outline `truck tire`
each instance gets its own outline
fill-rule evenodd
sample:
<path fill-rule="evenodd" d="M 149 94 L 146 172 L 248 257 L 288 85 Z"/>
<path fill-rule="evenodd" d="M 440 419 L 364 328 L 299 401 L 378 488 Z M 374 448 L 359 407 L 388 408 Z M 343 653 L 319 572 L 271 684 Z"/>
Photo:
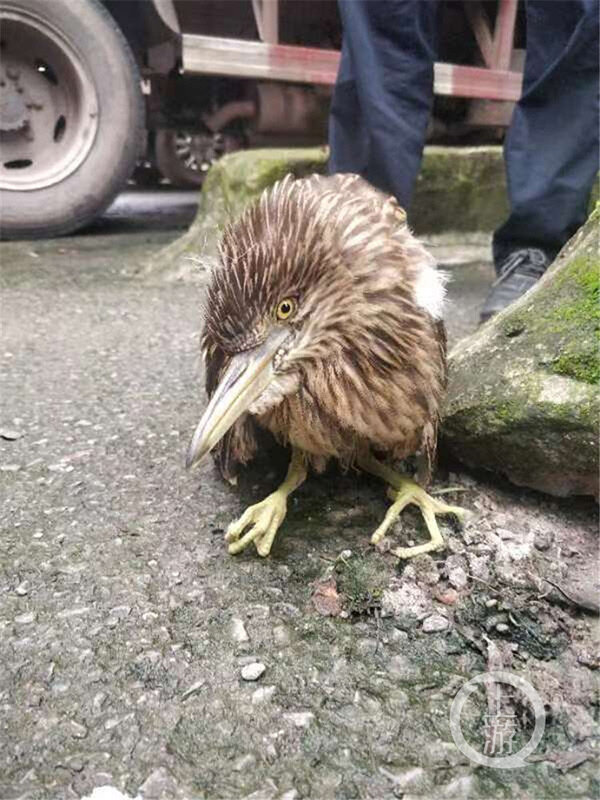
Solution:
<path fill-rule="evenodd" d="M 98 0 L 0 0 L 0 22 L 2 26 L 2 59 L 0 63 L 0 234 L 5 240 L 49 237 L 69 233 L 89 223 L 107 207 L 132 173 L 143 143 L 144 113 L 139 74 L 128 44 L 114 20 Z"/>

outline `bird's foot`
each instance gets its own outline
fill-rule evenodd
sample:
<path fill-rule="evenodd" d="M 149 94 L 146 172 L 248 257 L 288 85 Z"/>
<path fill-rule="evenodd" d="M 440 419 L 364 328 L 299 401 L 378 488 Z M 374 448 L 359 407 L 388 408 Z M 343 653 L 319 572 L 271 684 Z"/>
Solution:
<path fill-rule="evenodd" d="M 276 534 L 286 514 L 287 508 L 287 494 L 279 489 L 262 501 L 247 508 L 240 518 L 230 525 L 225 535 L 225 540 L 229 543 L 228 552 L 232 554 L 237 554 L 246 548 L 253 541 L 259 555 L 265 557 L 269 555 Z M 244 531 L 249 527 L 248 531 L 244 535 Z"/>
<path fill-rule="evenodd" d="M 411 479 L 403 476 L 397 476 L 394 489 L 390 488 L 387 493 L 393 501 L 382 522 L 373 534 L 371 540 L 372 544 L 376 544 L 381 541 L 389 529 L 407 505 L 413 504 L 419 507 L 430 535 L 430 540 L 423 544 L 411 547 L 402 547 L 390 550 L 394 555 L 404 559 L 411 558 L 426 553 L 444 549 L 445 543 L 437 524 L 436 515 L 452 514 L 463 521 L 469 512 L 461 507 L 446 504 L 439 500 L 427 494 L 424 489 Z"/>

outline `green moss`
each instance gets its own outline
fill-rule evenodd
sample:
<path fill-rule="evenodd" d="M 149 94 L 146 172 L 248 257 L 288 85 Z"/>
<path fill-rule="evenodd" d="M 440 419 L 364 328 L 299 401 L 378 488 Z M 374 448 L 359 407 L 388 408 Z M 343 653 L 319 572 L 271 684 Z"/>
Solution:
<path fill-rule="evenodd" d="M 386 586 L 388 576 L 379 559 L 372 555 L 368 558 L 364 558 L 356 554 L 347 559 L 338 561 L 336 565 L 336 577 L 338 589 L 344 596 L 347 602 L 347 608 L 352 613 L 364 613 L 379 607 L 382 594 Z"/>
<path fill-rule="evenodd" d="M 600 323 L 600 261 L 587 253 L 577 258 L 574 258 L 568 268 L 558 276 L 556 283 L 556 291 L 571 289 L 571 296 L 565 304 L 559 304 L 553 312 L 555 318 L 569 322 L 577 321 L 596 324 Z"/>
<path fill-rule="evenodd" d="M 504 335 L 510 338 L 518 336 L 525 332 L 528 326 L 528 322 L 525 315 L 516 314 L 509 317 L 502 322 L 501 328 Z"/>
<path fill-rule="evenodd" d="M 556 374 L 562 375 L 594 385 L 600 383 L 600 360 L 598 356 L 598 351 L 587 353 L 564 353 L 552 362 L 552 371 Z"/>
<path fill-rule="evenodd" d="M 573 259 L 556 282 L 556 291 L 569 292 L 567 299 L 552 309 L 548 315 L 549 322 L 558 325 L 561 333 L 565 334 L 558 356 L 549 363 L 550 370 L 554 373 L 570 377 L 591 384 L 598 384 L 600 380 L 600 266 L 597 256 L 586 253 Z"/>
<path fill-rule="evenodd" d="M 457 148 L 433 146 L 426 148 L 420 174 L 418 178 L 409 216 L 411 222 L 420 233 L 436 232 L 445 230 L 462 231 L 491 230 L 499 224 L 509 211 L 505 183 L 505 173 L 501 147 L 494 146 Z"/>
<path fill-rule="evenodd" d="M 520 303 L 515 310 L 502 316 L 497 324 L 504 337 L 515 340 L 513 360 L 517 353 L 534 354 L 537 365 L 541 370 L 594 385 L 600 383 L 600 259 L 597 252 L 598 234 L 596 216 L 600 220 L 600 210 L 593 213 L 588 223 L 559 259 L 554 280 L 544 285 L 530 302 Z M 509 422 L 513 416 L 513 408 L 500 408 L 498 417 Z"/>
<path fill-rule="evenodd" d="M 525 410 L 523 404 L 515 400 L 506 400 L 495 408 L 495 415 L 506 424 L 511 425 L 523 418 Z"/>

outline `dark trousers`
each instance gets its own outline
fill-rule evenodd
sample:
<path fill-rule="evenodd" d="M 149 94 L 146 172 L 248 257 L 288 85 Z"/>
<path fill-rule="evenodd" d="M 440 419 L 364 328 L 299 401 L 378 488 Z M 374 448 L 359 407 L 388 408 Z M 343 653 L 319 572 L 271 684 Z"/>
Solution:
<path fill-rule="evenodd" d="M 598 118 L 598 36 L 599 0 L 526 0 L 527 46 L 522 96 L 515 109 L 504 147 L 510 206 L 510 217 L 494 234 L 494 257 L 497 265 L 512 251 L 523 247 L 540 247 L 552 258 L 585 220 L 591 190 L 599 167 Z M 433 67 L 436 51 L 438 4 L 435 0 L 339 0 L 344 36 L 340 68 L 332 102 L 330 122 L 330 172 L 356 172 L 386 192 L 394 194 L 402 205 L 408 208 L 419 167 L 433 98 Z"/>

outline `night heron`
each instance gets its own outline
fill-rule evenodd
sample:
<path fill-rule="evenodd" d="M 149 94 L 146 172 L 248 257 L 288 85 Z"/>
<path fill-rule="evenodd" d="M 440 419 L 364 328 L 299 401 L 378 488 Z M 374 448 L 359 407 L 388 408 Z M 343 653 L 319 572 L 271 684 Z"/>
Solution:
<path fill-rule="evenodd" d="M 188 467 L 212 450 L 224 477 L 232 479 L 238 464 L 246 464 L 257 453 L 256 426 L 268 429 L 280 443 L 291 446 L 292 455 L 285 481 L 263 501 L 249 508 L 225 533 L 230 553 L 238 553 L 253 541 L 260 556 L 267 556 L 286 511 L 288 496 L 304 481 L 309 467 L 320 473 L 332 456 L 345 467 L 353 466 L 382 478 L 389 486 L 394 501 L 370 541 L 378 543 L 408 503 L 419 506 L 431 537 L 427 543 L 392 551 L 404 558 L 440 549 L 445 545 L 436 521 L 436 514 L 464 514 L 462 509 L 446 504 L 424 492 L 434 464 L 440 411 L 446 385 L 446 341 L 443 321 L 444 279 L 429 254 L 407 227 L 404 213 L 397 203 L 354 175 L 314 176 L 297 181 L 288 176 L 269 190 L 226 229 L 220 245 L 220 263 L 212 275 L 207 295 L 202 342 L 209 404 L 196 429 L 187 456 Z M 393 463 L 416 453 L 416 481 L 393 470 Z"/>

